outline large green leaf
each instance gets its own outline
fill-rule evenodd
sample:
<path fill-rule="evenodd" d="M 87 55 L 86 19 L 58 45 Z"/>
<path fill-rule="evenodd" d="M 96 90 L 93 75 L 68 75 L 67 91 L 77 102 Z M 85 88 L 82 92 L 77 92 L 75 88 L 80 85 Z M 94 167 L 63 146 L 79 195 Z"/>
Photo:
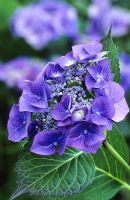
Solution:
<path fill-rule="evenodd" d="M 88 200 L 107 200 L 113 197 L 122 187 L 126 187 L 128 186 L 130 190 L 130 187 L 124 182 L 125 172 L 125 171 L 121 164 L 117 161 L 115 159 L 106 149 L 105 147 L 102 147 L 94 157 L 95 162 L 96 166 L 96 173 L 95 178 L 93 182 L 85 191 L 80 194 L 69 199 L 72 200 L 81 200 L 79 199 Z M 128 149 L 126 144 L 122 136 L 116 126 L 114 124 L 112 131 L 108 133 L 107 138 L 107 140 L 116 151 L 123 157 L 126 162 L 128 162 Z"/>
<path fill-rule="evenodd" d="M 47 157 L 48 156 L 37 156 L 30 153 L 25 151 L 20 159 L 17 164 L 16 168 L 18 176 L 18 188 L 13 195 L 11 199 L 13 199 L 21 194 L 25 193 L 29 193 L 33 195 L 41 195 L 45 197 L 53 196 L 56 197 L 63 197 L 71 195 L 75 193 L 79 193 L 92 182 L 95 175 L 95 164 L 91 155 L 74 149 L 67 149 L 63 156 L 56 155 Z"/>
<path fill-rule="evenodd" d="M 29 153 L 25 153 L 17 164 L 18 182 L 20 184 L 18 190 L 14 194 L 12 199 L 17 196 L 25 192 L 28 192 L 32 194 L 40 194 L 45 195 L 44 200 L 60 200 L 61 198 L 52 198 L 48 197 L 54 195 L 57 189 L 57 197 L 59 194 L 63 194 L 64 189 L 68 190 L 66 195 L 71 194 L 79 190 L 79 193 L 71 196 L 62 198 L 63 200 L 108 200 L 112 198 L 121 188 L 126 187 L 130 188 L 124 181 L 125 175 L 125 171 L 120 163 L 108 152 L 104 146 L 98 151 L 98 153 L 93 156 L 96 164 L 96 173 L 93 182 L 89 184 L 92 181 L 94 173 L 94 164 L 92 159 L 90 155 L 81 152 L 73 149 L 68 149 L 63 157 L 56 156 L 46 157 L 38 157 L 33 155 Z M 126 144 L 122 136 L 116 126 L 114 124 L 112 131 L 107 134 L 107 139 L 113 148 L 123 157 L 126 162 L 128 162 L 128 149 Z M 80 192 L 86 185 L 88 185 L 83 192 Z M 44 193 L 48 186 L 49 192 Z M 78 187 L 78 183 L 83 187 Z M 75 170 L 78 172 L 76 177 Z M 74 166 L 77 161 L 77 167 Z M 73 191 L 69 190 L 66 188 L 72 189 Z M 45 174 L 51 174 L 48 176 Z"/>
<path fill-rule="evenodd" d="M 114 74 L 114 81 L 115 81 L 119 83 L 120 83 L 120 71 L 118 53 L 118 48 L 114 42 L 111 36 L 111 28 L 107 36 L 102 40 L 103 48 L 104 51 L 108 51 L 108 58 L 110 59 L 111 63 L 111 70 Z"/>

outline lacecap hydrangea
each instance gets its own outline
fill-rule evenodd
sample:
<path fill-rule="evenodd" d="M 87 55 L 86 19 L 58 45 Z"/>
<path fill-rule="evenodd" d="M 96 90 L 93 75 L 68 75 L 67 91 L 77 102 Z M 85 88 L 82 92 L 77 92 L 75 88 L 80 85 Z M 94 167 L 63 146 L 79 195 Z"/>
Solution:
<path fill-rule="evenodd" d="M 42 68 L 43 63 L 44 62 L 38 59 L 31 58 L 23 56 L 22 56 L 11 60 L 5 63 L 1 63 L 0 66 L 0 81 L 4 82 L 8 87 L 13 87 L 19 90 L 22 90 L 24 86 L 24 80 L 35 80 L 35 79 L 40 72 Z"/>
<path fill-rule="evenodd" d="M 69 38 L 74 39 L 77 37 L 78 31 L 78 22 L 76 9 L 69 4 L 64 2 L 60 2 L 56 0 L 42 0 L 38 2 L 30 4 L 27 6 L 22 7 L 16 10 L 14 14 L 11 19 L 11 26 L 12 32 L 16 37 L 20 37 L 24 38 L 27 43 L 31 45 L 34 49 L 41 49 L 45 47 L 50 41 L 53 41 L 57 39 L 61 36 L 71 37 Z"/>
<path fill-rule="evenodd" d="M 37 78 L 33 81 L 26 81 L 26 84 L 19 101 L 19 104 L 13 105 L 9 117 L 8 126 L 9 140 L 17 142 L 29 137 L 32 142 L 30 150 L 33 153 L 40 155 L 49 155 L 57 153 L 61 155 L 64 153 L 66 147 L 72 147 L 80 150 L 86 152 L 96 153 L 99 148 L 103 143 L 105 139 L 104 131 L 112 129 L 113 122 L 118 122 L 124 119 L 129 111 L 124 95 L 125 95 L 124 90 L 119 84 L 113 81 L 114 74 L 111 73 L 111 67 L 110 60 L 107 58 L 108 52 L 103 50 L 102 44 L 96 41 L 93 41 L 87 44 L 77 45 L 72 47 L 72 50 L 65 55 L 60 57 L 53 62 L 49 62 L 44 68 Z"/>
<path fill-rule="evenodd" d="M 113 37 L 121 37 L 129 33 L 130 23 L 130 15 L 129 10 L 123 8 L 118 6 L 112 6 L 111 1 L 107 0 L 99 1 L 101 0 L 92 0 L 92 4 L 87 8 L 87 13 L 89 18 L 89 22 L 87 28 L 87 34 L 89 34 L 89 37 L 92 38 L 98 39 L 100 40 L 104 34 L 105 35 L 108 31 L 110 26 L 112 25 L 112 31 L 111 33 Z"/>

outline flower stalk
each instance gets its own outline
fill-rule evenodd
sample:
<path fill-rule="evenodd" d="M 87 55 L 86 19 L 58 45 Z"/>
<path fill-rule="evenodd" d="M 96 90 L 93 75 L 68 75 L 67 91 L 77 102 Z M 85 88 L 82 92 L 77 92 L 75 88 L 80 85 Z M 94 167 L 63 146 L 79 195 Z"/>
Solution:
<path fill-rule="evenodd" d="M 109 143 L 108 141 L 105 141 L 104 144 L 109 152 L 109 154 L 110 152 L 112 156 L 122 165 L 129 175 L 130 175 L 130 167 L 127 163 L 119 154 Z"/>

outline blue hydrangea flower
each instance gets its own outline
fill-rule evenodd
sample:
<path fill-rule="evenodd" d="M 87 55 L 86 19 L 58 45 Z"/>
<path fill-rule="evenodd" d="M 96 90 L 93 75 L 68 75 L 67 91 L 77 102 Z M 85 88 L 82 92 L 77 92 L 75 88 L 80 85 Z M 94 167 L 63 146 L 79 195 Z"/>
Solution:
<path fill-rule="evenodd" d="M 130 16 L 129 11 L 118 6 L 115 7 L 111 5 L 110 1 L 109 0 L 105 0 L 102 2 L 99 0 L 93 0 L 93 3 L 89 6 L 87 11 L 89 18 L 89 24 L 87 27 L 87 32 L 90 36 L 91 38 L 96 39 L 98 38 L 99 40 L 101 39 L 103 35 L 107 34 L 109 30 L 109 28 L 112 24 L 112 36 L 117 37 L 121 37 L 127 34 L 128 34 L 130 25 Z"/>
<path fill-rule="evenodd" d="M 106 58 L 104 56 L 108 55 L 106 54 L 108 53 L 104 51 L 104 52 L 102 51 L 101 53 L 102 48 L 103 48 L 102 44 L 96 41 L 93 41 L 85 45 L 76 45 L 72 47 L 73 55 L 76 60 L 77 61 L 83 63 L 91 61 L 100 61 Z"/>
<path fill-rule="evenodd" d="M 110 81 L 110 83 L 109 81 L 104 89 L 97 89 L 96 91 L 96 95 L 99 96 L 103 96 L 107 97 L 109 101 L 113 102 L 114 108 L 115 109 L 115 113 L 112 119 L 113 121 L 118 122 L 123 120 L 127 114 L 128 114 L 129 110 L 127 103 L 124 97 L 125 93 L 124 94 L 124 90 L 119 84 L 112 81 Z"/>
<path fill-rule="evenodd" d="M 59 121 L 63 121 L 67 119 L 69 117 L 70 117 L 71 101 L 71 97 L 69 95 L 65 94 L 64 94 L 61 100 L 62 101 L 54 105 L 52 112 L 52 116 L 55 120 Z"/>
<path fill-rule="evenodd" d="M 31 152 L 40 155 L 51 155 L 58 152 L 61 156 L 64 153 L 66 146 L 73 147 L 86 152 L 96 153 L 97 151 L 103 143 L 105 139 L 104 131 L 113 129 L 112 128 L 113 121 L 118 122 L 124 119 L 129 111 L 128 106 L 124 97 L 125 93 L 123 88 L 112 80 L 113 76 L 111 73 L 110 61 L 104 57 L 107 52 L 102 52 L 102 45 L 98 42 L 93 42 L 86 45 L 74 46 L 72 50 L 67 54 L 55 60 L 54 62 L 48 63 L 40 75 L 33 81 L 27 81 L 21 97 L 20 97 L 18 114 L 32 112 L 31 122 L 24 123 L 26 130 L 24 137 L 29 137 L 32 141 Z M 15 132 L 9 127 L 9 134 L 12 138 L 15 137 Z M 21 125 L 23 129 L 23 124 L 20 120 L 20 125 L 15 118 L 14 122 L 19 125 L 17 130 L 21 130 Z M 16 139 L 19 141 L 24 138 L 22 134 Z M 12 128 L 12 117 L 9 121 Z"/>
<path fill-rule="evenodd" d="M 10 112 L 7 128 L 8 128 L 8 139 L 14 142 L 19 142 L 28 136 L 28 132 L 27 129 L 30 122 L 31 114 L 28 112 L 20 112 L 19 110 L 19 106 L 18 104 L 14 104 Z"/>
<path fill-rule="evenodd" d="M 20 111 L 38 112 L 43 112 L 47 109 L 48 105 L 48 100 L 50 100 L 51 99 L 50 92 L 48 85 L 45 83 L 42 75 L 39 75 L 36 80 L 32 82 L 33 81 L 27 81 L 26 84 L 25 88 L 23 90 L 22 97 L 21 95 L 19 103 L 20 107 Z"/>
<path fill-rule="evenodd" d="M 46 67 L 45 66 L 44 75 L 45 79 L 55 78 L 59 78 L 59 77 L 63 76 L 65 70 L 58 64 L 53 62 L 49 62 L 51 63 L 48 63 Z"/>
<path fill-rule="evenodd" d="M 65 66 L 65 68 L 68 67 L 69 67 L 75 64 L 76 62 L 76 61 L 73 55 L 72 51 L 68 53 L 64 56 L 59 57 L 56 61 L 58 62 L 60 66 L 64 68 Z"/>
<path fill-rule="evenodd" d="M 109 60 L 105 60 L 100 62 L 95 66 L 93 66 L 87 67 L 87 69 L 88 73 L 85 79 L 85 83 L 87 88 L 89 91 L 93 89 L 94 88 L 104 88 L 107 82 L 111 80 L 112 76 L 111 77 L 110 64 Z"/>
<path fill-rule="evenodd" d="M 21 8 L 17 9 L 12 17 L 11 23 L 11 27 L 12 31 L 15 36 L 24 38 L 27 43 L 31 45 L 34 49 L 41 49 L 47 46 L 47 44 L 51 41 L 57 40 L 60 37 L 65 35 L 66 36 L 73 39 L 77 37 L 78 31 L 78 22 L 76 9 L 70 5 L 64 2 L 60 2 L 56 0 L 49 0 L 45 1 L 42 1 L 35 3 L 29 5 Z"/>
<path fill-rule="evenodd" d="M 104 126 L 106 130 L 111 130 L 112 126 L 112 118 L 114 117 L 115 111 L 114 105 L 112 101 L 108 100 L 108 98 L 101 96 L 99 96 L 95 98 L 92 104 L 91 111 L 90 110 L 90 115 L 88 116 L 88 120 L 89 120 L 94 123 L 98 125 Z"/>
<path fill-rule="evenodd" d="M 97 149 L 101 146 L 102 143 L 105 139 L 105 135 L 103 133 L 102 129 L 98 126 L 92 123 L 82 122 L 72 127 L 69 131 L 70 137 L 67 143 L 67 146 L 74 147 L 86 152 L 96 153 Z"/>
<path fill-rule="evenodd" d="M 54 130 L 50 131 L 40 132 L 35 136 L 33 143 L 31 147 L 31 152 L 34 153 L 38 154 L 39 155 L 51 155 L 56 153 L 57 152 L 58 152 L 60 156 L 61 155 L 63 154 L 66 146 L 67 138 L 66 132 L 63 128 L 62 130 Z"/>
<path fill-rule="evenodd" d="M 20 90 L 22 90 L 24 86 L 25 85 L 24 80 L 29 80 L 33 81 L 41 71 L 43 65 L 43 61 L 38 60 L 22 56 L 9 61 L 5 63 L 1 63 L 0 70 L 0 80 L 6 83 L 8 87 L 14 87 Z"/>

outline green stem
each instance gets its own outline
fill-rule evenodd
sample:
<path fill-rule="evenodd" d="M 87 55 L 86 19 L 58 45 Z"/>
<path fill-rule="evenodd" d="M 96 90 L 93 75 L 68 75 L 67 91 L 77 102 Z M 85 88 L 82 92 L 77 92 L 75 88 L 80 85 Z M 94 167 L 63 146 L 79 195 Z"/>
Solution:
<path fill-rule="evenodd" d="M 89 92 L 90 95 L 94 98 L 95 98 L 94 94 L 91 92 Z"/>
<path fill-rule="evenodd" d="M 106 140 L 104 143 L 107 149 L 113 156 L 124 168 L 128 173 L 130 176 L 130 167 L 127 163 L 119 154 Z"/>
<path fill-rule="evenodd" d="M 104 170 L 97 167 L 96 166 L 96 170 L 101 172 L 105 174 L 109 177 L 110 177 L 122 185 L 123 187 L 124 188 L 130 191 L 130 185 L 116 177 L 112 176 L 113 175 L 105 171 Z"/>

